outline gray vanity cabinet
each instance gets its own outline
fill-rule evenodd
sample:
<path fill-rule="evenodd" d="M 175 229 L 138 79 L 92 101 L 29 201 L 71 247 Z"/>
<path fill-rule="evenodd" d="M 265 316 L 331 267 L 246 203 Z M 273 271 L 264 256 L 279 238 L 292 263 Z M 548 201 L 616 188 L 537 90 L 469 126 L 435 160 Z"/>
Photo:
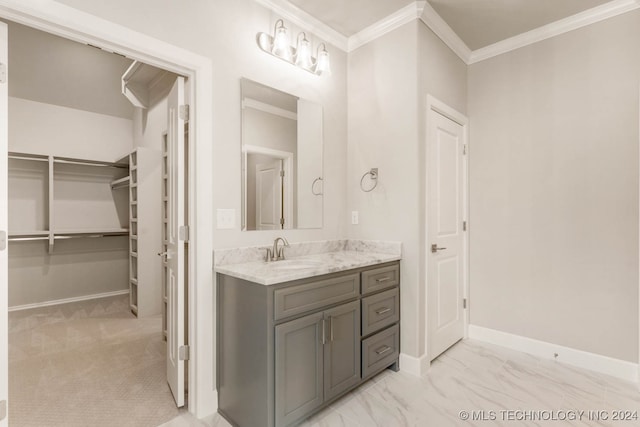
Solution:
<path fill-rule="evenodd" d="M 218 410 L 232 425 L 240 427 L 287 427 L 294 426 L 386 368 L 398 369 L 399 342 L 399 262 L 386 263 L 272 285 L 264 285 L 222 274 L 217 275 L 217 374 Z"/>
<path fill-rule="evenodd" d="M 361 363 L 359 339 L 360 323 L 360 306 L 357 300 L 323 312 L 310 315 L 275 326 L 275 412 L 276 426 L 286 426 L 308 414 L 323 403 L 360 382 L 360 369 Z"/>

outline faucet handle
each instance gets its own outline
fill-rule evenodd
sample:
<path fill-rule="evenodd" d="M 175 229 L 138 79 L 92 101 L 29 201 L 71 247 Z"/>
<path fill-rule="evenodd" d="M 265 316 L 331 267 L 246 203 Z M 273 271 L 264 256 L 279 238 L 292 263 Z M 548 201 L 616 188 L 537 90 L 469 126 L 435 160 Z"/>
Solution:
<path fill-rule="evenodd" d="M 270 262 L 274 259 L 271 248 L 264 248 L 266 249 L 265 262 Z"/>

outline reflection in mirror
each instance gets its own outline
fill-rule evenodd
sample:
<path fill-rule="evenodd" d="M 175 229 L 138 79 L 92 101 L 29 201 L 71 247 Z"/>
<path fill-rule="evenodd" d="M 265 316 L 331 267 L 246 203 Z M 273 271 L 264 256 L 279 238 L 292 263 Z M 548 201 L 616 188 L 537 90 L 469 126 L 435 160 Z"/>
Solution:
<path fill-rule="evenodd" d="M 243 230 L 269 230 L 303 228 L 321 228 L 323 219 L 323 173 L 322 106 L 247 79 L 242 79 L 242 188 Z"/>

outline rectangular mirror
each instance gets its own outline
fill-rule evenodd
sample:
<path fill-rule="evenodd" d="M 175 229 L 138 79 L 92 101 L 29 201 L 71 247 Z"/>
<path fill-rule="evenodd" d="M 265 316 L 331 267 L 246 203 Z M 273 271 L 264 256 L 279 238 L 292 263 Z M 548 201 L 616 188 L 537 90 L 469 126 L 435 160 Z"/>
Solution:
<path fill-rule="evenodd" d="M 243 230 L 265 230 L 322 228 L 323 219 L 323 122 L 321 105 L 244 78 L 241 81 L 242 105 L 242 192 Z"/>

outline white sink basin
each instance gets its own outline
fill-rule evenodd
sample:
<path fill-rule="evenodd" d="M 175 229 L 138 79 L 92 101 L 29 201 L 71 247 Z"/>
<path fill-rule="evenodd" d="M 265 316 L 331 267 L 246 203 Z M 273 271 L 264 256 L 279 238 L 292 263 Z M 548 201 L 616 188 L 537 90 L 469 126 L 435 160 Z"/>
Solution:
<path fill-rule="evenodd" d="M 291 260 L 286 260 L 276 261 L 272 262 L 271 267 L 277 270 L 299 270 L 303 269 L 316 268 L 322 265 L 323 263 L 319 261 L 311 260 L 298 260 L 295 259 Z"/>

